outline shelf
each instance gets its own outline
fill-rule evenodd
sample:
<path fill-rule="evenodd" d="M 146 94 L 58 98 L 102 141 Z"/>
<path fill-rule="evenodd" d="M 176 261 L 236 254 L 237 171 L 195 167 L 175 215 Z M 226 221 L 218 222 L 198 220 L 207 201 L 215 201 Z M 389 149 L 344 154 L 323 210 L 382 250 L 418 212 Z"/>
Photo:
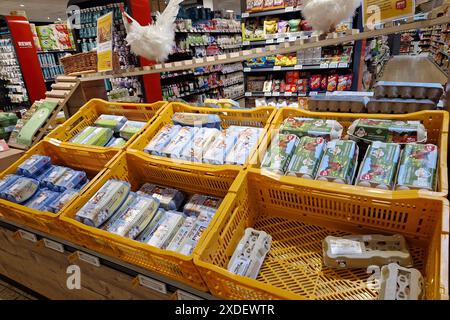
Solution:
<path fill-rule="evenodd" d="M 270 39 L 251 41 L 243 41 L 243 46 L 253 46 L 260 45 L 273 44 L 277 44 L 287 42 L 294 42 L 301 39 L 305 40 L 311 38 L 313 34 L 313 31 L 302 31 L 302 32 L 291 34 L 286 34 L 285 36 L 277 37 Z"/>
<path fill-rule="evenodd" d="M 306 97 L 311 96 L 311 94 L 311 92 L 305 93 L 293 93 L 267 92 L 245 92 L 245 97 Z M 312 95 L 320 95 L 325 94 L 325 92 L 315 92 Z"/>
<path fill-rule="evenodd" d="M 41 51 L 37 51 L 38 54 L 43 53 L 56 53 L 73 52 L 77 52 L 76 50 L 72 49 L 68 49 L 66 50 L 51 50 Z"/>
<path fill-rule="evenodd" d="M 216 85 L 216 86 L 211 87 L 198 90 L 191 92 L 186 93 L 178 95 L 179 96 L 173 96 L 171 97 L 181 98 L 193 95 L 204 93 L 206 92 L 220 87 L 220 85 Z"/>
<path fill-rule="evenodd" d="M 437 64 L 435 60 L 430 57 L 429 56 L 430 61 L 446 76 L 448 76 L 446 77 L 450 76 L 450 74 L 439 65 Z"/>
<path fill-rule="evenodd" d="M 306 65 L 300 65 L 283 67 L 281 66 L 277 66 L 266 68 L 249 68 L 247 67 L 242 70 L 246 73 L 263 72 L 283 71 L 304 70 L 314 70 L 327 69 L 331 69 L 342 68 L 340 69 L 350 68 L 350 64 L 348 63 L 322 63 L 324 64 Z"/>
<path fill-rule="evenodd" d="M 245 95 L 244 94 L 240 94 L 240 95 L 232 97 L 225 98 L 225 99 L 238 100 L 245 98 Z"/>
<path fill-rule="evenodd" d="M 246 12 L 241 14 L 241 19 L 247 18 L 258 17 L 272 15 L 276 15 L 288 13 L 293 12 L 298 12 L 302 11 L 303 7 L 288 7 L 284 8 L 257 12 Z"/>
<path fill-rule="evenodd" d="M 241 34 L 242 32 L 241 30 L 237 31 L 222 30 L 178 30 L 180 31 L 175 31 L 175 33 L 181 33 L 179 34 L 188 33 L 210 33 L 227 34 Z"/>

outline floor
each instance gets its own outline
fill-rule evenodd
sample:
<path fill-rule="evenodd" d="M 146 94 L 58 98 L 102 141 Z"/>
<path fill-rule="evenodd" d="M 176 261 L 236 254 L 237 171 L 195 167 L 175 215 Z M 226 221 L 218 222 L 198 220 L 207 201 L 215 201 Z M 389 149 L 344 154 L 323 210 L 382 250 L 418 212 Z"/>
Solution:
<path fill-rule="evenodd" d="M 417 82 L 431 83 L 431 82 L 444 84 L 448 82 L 448 77 L 438 69 L 428 57 L 424 56 L 394 56 L 386 65 L 381 80 L 388 81 Z"/>
<path fill-rule="evenodd" d="M 36 300 L 36 298 L 5 282 L 1 280 L 0 281 L 0 300 Z"/>

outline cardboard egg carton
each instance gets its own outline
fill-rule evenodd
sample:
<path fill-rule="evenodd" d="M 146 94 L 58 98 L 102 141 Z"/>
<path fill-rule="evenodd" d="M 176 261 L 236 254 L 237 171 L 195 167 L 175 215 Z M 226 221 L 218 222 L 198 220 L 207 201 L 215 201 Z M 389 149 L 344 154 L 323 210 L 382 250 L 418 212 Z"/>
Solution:
<path fill-rule="evenodd" d="M 367 97 L 359 96 L 311 96 L 309 99 L 309 111 L 319 111 L 324 112 L 328 111 L 333 112 L 337 112 L 360 113 L 365 112 L 368 99 Z"/>
<path fill-rule="evenodd" d="M 382 267 L 381 272 L 380 287 L 379 300 L 417 300 L 422 299 L 424 292 L 424 280 L 420 272 L 416 269 L 402 267 L 395 263 L 391 263 Z"/>
<path fill-rule="evenodd" d="M 269 252 L 272 240 L 272 237 L 264 231 L 258 231 L 252 228 L 247 228 L 244 235 L 241 239 L 232 256 L 228 265 L 228 271 L 238 275 L 245 276 L 256 280 L 267 253 Z"/>
<path fill-rule="evenodd" d="M 439 101 L 443 93 L 443 85 L 436 83 L 426 83 L 404 82 L 400 82 L 380 81 L 374 86 L 375 98 L 391 98 L 414 99 L 428 99 L 437 102 Z"/>
<path fill-rule="evenodd" d="M 371 98 L 366 105 L 368 113 L 397 114 L 411 113 L 424 110 L 435 110 L 437 107 L 437 103 L 431 100 L 427 99 L 415 99 L 381 98 L 379 99 L 375 98 Z"/>
<path fill-rule="evenodd" d="M 326 237 L 323 242 L 323 256 L 325 265 L 332 268 L 366 268 L 371 265 L 376 265 L 381 266 L 395 262 L 403 266 L 408 267 L 412 265 L 412 259 L 407 246 L 406 241 L 402 235 L 385 236 L 383 235 L 357 235 L 353 236 L 336 237 L 330 236 Z"/>

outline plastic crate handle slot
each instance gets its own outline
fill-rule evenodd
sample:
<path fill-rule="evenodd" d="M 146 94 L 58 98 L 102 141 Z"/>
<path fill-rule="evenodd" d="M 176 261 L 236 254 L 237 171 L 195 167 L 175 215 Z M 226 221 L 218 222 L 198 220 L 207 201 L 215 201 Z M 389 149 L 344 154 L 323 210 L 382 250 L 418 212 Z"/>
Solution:
<path fill-rule="evenodd" d="M 223 229 L 219 236 L 222 241 L 224 240 L 224 236 L 229 233 L 229 229 L 230 229 L 232 224 L 235 220 L 236 219 L 231 219 L 231 217 L 234 217 L 236 213 L 240 208 L 240 206 L 236 206 L 233 210 L 227 223 Z M 219 229 L 218 232 L 220 231 Z"/>

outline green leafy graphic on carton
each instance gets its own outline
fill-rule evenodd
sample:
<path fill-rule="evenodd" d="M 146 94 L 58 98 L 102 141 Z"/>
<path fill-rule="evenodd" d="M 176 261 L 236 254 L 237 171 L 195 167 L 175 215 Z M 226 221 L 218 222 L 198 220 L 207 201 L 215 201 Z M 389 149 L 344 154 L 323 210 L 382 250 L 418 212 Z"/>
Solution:
<path fill-rule="evenodd" d="M 365 138 L 369 140 L 379 140 L 384 142 L 407 143 L 417 142 L 418 127 L 418 123 L 410 123 L 402 121 L 398 121 L 366 119 L 360 119 L 354 131 L 354 135 L 359 138 Z"/>
<path fill-rule="evenodd" d="M 326 120 L 319 119 L 315 119 L 293 118 L 292 117 L 286 119 L 282 128 L 282 130 L 286 132 L 297 133 L 307 133 L 311 131 L 316 132 L 331 133 L 332 128 Z"/>
<path fill-rule="evenodd" d="M 365 160 L 369 163 L 365 165 L 365 169 L 369 169 L 361 175 L 361 180 L 367 181 L 371 181 L 379 183 L 391 184 L 391 177 L 394 170 L 394 165 L 392 157 L 391 152 L 396 150 L 386 150 L 390 147 L 384 148 L 379 147 L 374 149 L 370 151 L 369 158 Z"/>

